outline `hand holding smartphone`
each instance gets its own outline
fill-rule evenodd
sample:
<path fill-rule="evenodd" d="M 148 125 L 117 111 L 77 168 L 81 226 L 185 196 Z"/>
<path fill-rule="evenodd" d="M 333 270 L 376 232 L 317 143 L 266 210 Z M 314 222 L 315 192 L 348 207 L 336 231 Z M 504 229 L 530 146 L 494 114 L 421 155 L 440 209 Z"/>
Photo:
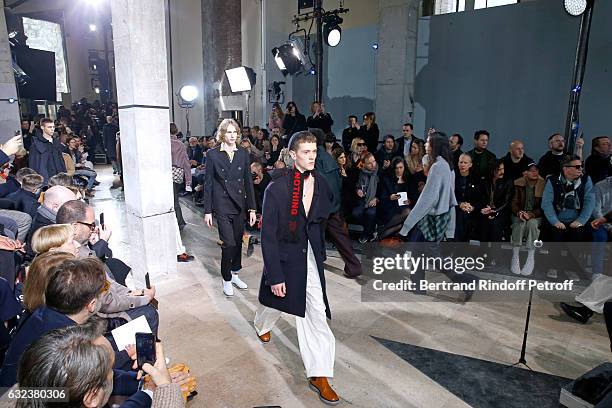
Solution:
<path fill-rule="evenodd" d="M 156 341 L 154 333 L 135 333 L 136 345 L 137 363 L 139 368 L 142 368 L 145 363 L 150 363 L 148 364 L 154 365 L 156 360 L 156 356 L 155 343 Z"/>

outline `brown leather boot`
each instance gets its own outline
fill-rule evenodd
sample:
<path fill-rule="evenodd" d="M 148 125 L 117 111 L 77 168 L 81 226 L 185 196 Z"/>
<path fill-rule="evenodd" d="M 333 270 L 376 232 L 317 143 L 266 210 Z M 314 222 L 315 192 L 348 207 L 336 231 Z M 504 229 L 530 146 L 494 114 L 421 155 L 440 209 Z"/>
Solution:
<path fill-rule="evenodd" d="M 338 396 L 329 384 L 326 377 L 313 377 L 309 379 L 309 385 L 311 389 L 319 394 L 321 401 L 329 405 L 337 405 L 340 401 Z"/>
<path fill-rule="evenodd" d="M 258 336 L 261 342 L 266 343 L 267 343 L 270 341 L 271 337 L 271 332 L 267 332 L 263 334 Z"/>

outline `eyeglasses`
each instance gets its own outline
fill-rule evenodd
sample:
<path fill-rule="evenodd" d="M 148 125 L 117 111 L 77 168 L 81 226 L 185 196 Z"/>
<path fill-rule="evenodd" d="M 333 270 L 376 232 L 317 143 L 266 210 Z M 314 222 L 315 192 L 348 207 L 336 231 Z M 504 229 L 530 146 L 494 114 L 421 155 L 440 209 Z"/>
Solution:
<path fill-rule="evenodd" d="M 362 146 L 366 146 L 366 143 L 358 143 L 357 146 L 364 147 Z"/>
<path fill-rule="evenodd" d="M 90 230 L 91 231 L 93 231 L 96 227 L 96 226 L 95 222 L 91 223 L 87 223 L 79 221 L 77 221 L 77 223 L 83 225 L 87 226 Z"/>

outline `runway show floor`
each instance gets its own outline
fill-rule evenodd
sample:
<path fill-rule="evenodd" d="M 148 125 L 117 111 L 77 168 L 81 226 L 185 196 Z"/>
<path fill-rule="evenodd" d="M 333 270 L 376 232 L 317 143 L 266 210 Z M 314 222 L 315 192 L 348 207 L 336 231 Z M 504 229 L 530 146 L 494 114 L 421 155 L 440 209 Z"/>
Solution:
<path fill-rule="evenodd" d="M 433 408 L 488 407 L 558 407 L 559 387 L 610 358 L 609 342 L 602 316 L 595 315 L 588 324 L 581 325 L 566 317 L 557 304 L 537 302 L 532 307 L 526 359 L 533 372 L 524 368 L 507 368 L 519 359 L 525 322 L 526 304 L 495 302 L 456 302 L 428 296 L 406 295 L 412 302 L 361 302 L 361 280 L 349 280 L 342 275 L 343 262 L 332 249 L 326 262 L 327 291 L 333 318 L 329 324 L 336 338 L 335 375 L 331 383 L 341 398 L 341 406 L 364 407 Z M 271 343 L 261 344 L 251 324 L 259 304 L 257 298 L 262 268 L 261 248 L 257 244 L 253 256 L 244 259 L 241 277 L 250 287 L 245 291 L 237 291 L 233 299 L 223 296 L 217 230 L 205 228 L 201 214 L 183 204 L 183 213 L 188 224 L 182 233 L 183 243 L 196 261 L 179 264 L 178 274 L 153 283 L 157 288 L 160 316 L 160 337 L 170 361 L 187 363 L 197 377 L 199 394 L 187 405 L 191 407 L 221 407 L 242 408 L 276 406 L 287 408 L 324 406 L 315 393 L 308 388 L 298 346 L 294 317 L 284 315 L 272 332 Z M 100 185 L 92 202 L 98 215 L 102 211 L 114 231 L 109 244 L 117 257 L 131 263 L 123 191 L 109 188 L 113 181 L 112 170 L 106 167 L 99 170 Z"/>

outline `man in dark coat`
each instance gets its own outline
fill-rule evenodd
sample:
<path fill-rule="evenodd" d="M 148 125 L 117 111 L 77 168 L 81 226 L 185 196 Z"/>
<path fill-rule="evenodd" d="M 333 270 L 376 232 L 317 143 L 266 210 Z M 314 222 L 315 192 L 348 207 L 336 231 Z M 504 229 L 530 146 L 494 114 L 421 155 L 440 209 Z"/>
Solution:
<path fill-rule="evenodd" d="M 223 293 L 229 297 L 233 296 L 233 286 L 243 290 L 249 288 L 238 276 L 241 267 L 241 257 L 245 218 L 248 211 L 249 217 L 249 225 L 254 226 L 256 219 L 256 206 L 254 189 L 250 166 L 249 154 L 246 150 L 236 145 L 240 130 L 239 126 L 234 119 L 224 119 L 218 127 L 217 136 L 220 145 L 207 151 L 206 169 L 204 187 L 204 202 L 205 224 L 212 229 L 213 211 L 216 217 L 219 233 L 219 238 L 222 242 L 221 273 L 223 280 Z"/>
<path fill-rule="evenodd" d="M 111 162 L 113 169 L 114 174 L 117 174 L 118 170 L 117 163 L 116 136 L 119 131 L 119 127 L 115 120 L 112 116 L 107 116 L 106 119 L 107 123 L 103 126 L 103 142 L 107 158 Z"/>
<path fill-rule="evenodd" d="M 42 132 L 36 133 L 32 140 L 31 147 L 29 153 L 29 167 L 33 169 L 44 178 L 45 185 L 51 177 L 61 172 L 66 172 L 65 162 L 62 156 L 62 146 L 58 138 L 54 137 L 55 128 L 54 123 L 51 119 L 43 118 L 41 121 L 41 126 Z"/>
<path fill-rule="evenodd" d="M 12 200 L 17 211 L 23 212 L 29 214 L 34 219 L 37 213 L 37 209 L 39 208 L 40 204 L 38 200 L 39 198 L 39 190 L 42 186 L 43 182 L 42 176 L 35 174 L 30 174 L 23 177 L 21 183 L 21 188 L 7 196 L 7 199 Z"/>
<path fill-rule="evenodd" d="M 328 378 L 333 377 L 333 370 L 335 350 L 335 339 L 326 321 L 331 315 L 327 298 L 323 263 L 325 259 L 325 222 L 329 216 L 333 200 L 333 194 L 322 176 L 313 171 L 317 154 L 316 137 L 309 132 L 305 131 L 294 134 L 289 143 L 289 153 L 295 161 L 294 169 L 274 180 L 266 190 L 263 209 L 261 239 L 264 267 L 259 294 L 259 301 L 264 306 L 257 311 L 254 322 L 257 333 L 263 343 L 270 341 L 270 331 L 283 312 L 295 315 L 300 351 L 305 367 L 310 387 L 318 393 L 324 403 L 335 404 L 340 400 L 328 382 Z"/>

